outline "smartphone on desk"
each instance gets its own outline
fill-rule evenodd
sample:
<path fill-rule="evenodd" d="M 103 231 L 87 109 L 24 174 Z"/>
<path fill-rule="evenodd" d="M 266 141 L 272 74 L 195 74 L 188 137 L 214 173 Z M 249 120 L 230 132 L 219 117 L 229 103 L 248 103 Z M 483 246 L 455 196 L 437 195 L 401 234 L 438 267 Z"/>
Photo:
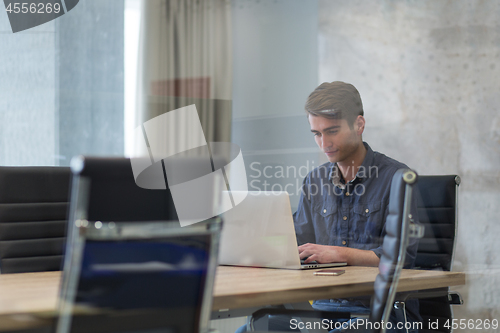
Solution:
<path fill-rule="evenodd" d="M 345 273 L 345 270 L 329 269 L 325 269 L 323 270 L 315 271 L 313 274 L 317 276 L 336 276 L 341 275 Z"/>

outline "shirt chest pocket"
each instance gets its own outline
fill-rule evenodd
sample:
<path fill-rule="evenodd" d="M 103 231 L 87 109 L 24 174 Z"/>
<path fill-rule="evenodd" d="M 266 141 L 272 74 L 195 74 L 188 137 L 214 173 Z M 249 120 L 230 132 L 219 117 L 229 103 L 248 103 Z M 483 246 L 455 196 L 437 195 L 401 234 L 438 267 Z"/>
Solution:
<path fill-rule="evenodd" d="M 336 215 L 337 211 L 337 203 L 335 199 L 327 195 L 323 195 L 325 196 L 317 197 L 312 203 L 312 210 L 315 211 L 313 215 L 317 218 L 321 220 L 331 220 Z"/>
<path fill-rule="evenodd" d="M 353 208 L 353 212 L 362 217 L 370 218 L 380 214 L 381 206 L 381 202 L 377 201 L 376 202 L 368 203 L 360 203 L 354 206 Z"/>
<path fill-rule="evenodd" d="M 327 204 L 329 205 L 323 204 L 325 205 L 317 206 L 316 209 L 317 213 L 318 213 L 324 218 L 330 219 L 336 212 L 337 214 L 337 205 Z"/>
<path fill-rule="evenodd" d="M 338 209 L 336 203 L 330 202 L 322 202 L 315 206 L 314 205 L 315 216 L 314 220 L 316 242 L 317 244 L 330 245 L 334 244 L 334 240 L 337 228 L 335 223 Z"/>
<path fill-rule="evenodd" d="M 377 241 L 381 234 L 383 225 L 384 226 L 382 205 L 380 201 L 373 202 L 356 204 L 353 208 L 354 215 L 354 223 L 353 227 L 354 233 L 353 237 L 357 242 L 366 244 L 372 243 Z"/>

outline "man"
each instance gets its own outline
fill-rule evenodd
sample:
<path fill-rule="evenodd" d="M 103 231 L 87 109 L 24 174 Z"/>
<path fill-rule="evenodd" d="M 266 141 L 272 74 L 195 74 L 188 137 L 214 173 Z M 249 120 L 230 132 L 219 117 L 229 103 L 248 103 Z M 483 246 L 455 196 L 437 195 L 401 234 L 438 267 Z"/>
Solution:
<path fill-rule="evenodd" d="M 330 83 L 323 83 L 310 94 L 305 106 L 310 127 L 318 146 L 327 156 L 329 161 L 310 172 L 304 180 L 297 211 L 294 215 L 295 226 L 300 256 L 307 263 L 314 261 L 321 263 L 345 262 L 349 265 L 378 266 L 382 251 L 381 247 L 385 233 L 384 226 L 387 215 L 392 177 L 397 170 L 407 166 L 378 152 L 374 152 L 367 143 L 362 141 L 362 136 L 365 126 L 364 111 L 359 93 L 353 85 L 338 81 Z M 318 310 L 368 314 L 370 309 L 370 296 L 345 299 L 314 300 L 313 307 Z M 404 330 L 397 330 L 397 323 L 421 321 L 418 311 L 418 301 L 414 300 L 406 302 L 407 317 L 402 307 L 392 312 L 390 319 L 393 329 L 386 332 L 408 332 Z M 269 329 L 278 331 L 291 330 L 290 318 L 279 316 L 269 317 Z M 416 254 L 417 240 L 411 240 L 406 255 L 405 269 L 413 267 Z M 416 214 L 416 200 L 412 204 L 413 220 L 418 221 Z M 243 326 L 235 332 L 242 333 L 247 329 Z"/>
<path fill-rule="evenodd" d="M 306 263 L 316 261 L 320 263 L 339 262 L 346 262 L 350 265 L 377 266 L 382 252 L 381 246 L 385 232 L 384 227 L 388 211 L 391 181 L 396 170 L 407 166 L 378 152 L 374 152 L 362 139 L 365 123 L 363 107 L 359 93 L 353 85 L 338 81 L 330 83 L 323 83 L 310 94 L 305 107 L 311 130 L 319 147 L 327 156 L 329 161 L 309 173 L 305 179 L 297 211 L 294 218 L 300 257 L 307 258 Z M 369 313 L 369 297 L 361 298 L 320 300 L 314 302 L 313 307 L 320 310 L 357 312 L 355 313 Z M 407 250 L 405 268 L 413 267 L 416 252 L 417 242 L 413 240 Z M 410 321 L 419 320 L 418 303 L 414 302 L 406 303 Z M 404 321 L 404 312 L 394 310 L 390 320 L 394 323 Z M 416 221 L 416 205 L 414 201 L 412 213 Z"/>

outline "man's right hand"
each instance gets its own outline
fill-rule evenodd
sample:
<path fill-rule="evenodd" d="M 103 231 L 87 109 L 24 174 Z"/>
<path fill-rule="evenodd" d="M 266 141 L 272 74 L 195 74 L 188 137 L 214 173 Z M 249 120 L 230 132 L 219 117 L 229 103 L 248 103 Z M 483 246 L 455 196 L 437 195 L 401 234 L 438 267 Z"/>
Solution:
<path fill-rule="evenodd" d="M 338 246 L 320 245 L 311 243 L 307 243 L 298 247 L 299 253 L 301 259 L 308 258 L 303 262 L 306 264 L 315 261 L 319 263 L 328 263 L 345 262 L 349 265 L 368 266 L 378 266 L 379 262 L 379 259 L 373 251 L 369 250 L 362 250 L 353 248 Z"/>
<path fill-rule="evenodd" d="M 307 243 L 298 247 L 299 253 L 301 259 L 307 258 L 304 262 L 305 264 L 315 261 L 319 263 L 327 263 L 342 262 L 346 262 L 345 257 L 345 250 L 346 248 L 335 246 L 320 245 L 311 243 Z"/>

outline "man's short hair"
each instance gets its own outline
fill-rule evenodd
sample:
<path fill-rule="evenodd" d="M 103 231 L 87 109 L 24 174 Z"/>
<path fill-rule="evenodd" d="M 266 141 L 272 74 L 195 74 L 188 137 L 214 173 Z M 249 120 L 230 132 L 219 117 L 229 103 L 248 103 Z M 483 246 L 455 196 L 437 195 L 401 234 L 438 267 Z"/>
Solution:
<path fill-rule="evenodd" d="M 355 120 L 359 115 L 363 116 L 364 114 L 361 98 L 359 92 L 353 85 L 339 81 L 328 83 L 323 83 L 314 90 L 309 96 L 305 105 L 305 109 L 308 115 L 319 116 L 332 119 L 346 119 L 348 125 L 352 128 Z"/>

